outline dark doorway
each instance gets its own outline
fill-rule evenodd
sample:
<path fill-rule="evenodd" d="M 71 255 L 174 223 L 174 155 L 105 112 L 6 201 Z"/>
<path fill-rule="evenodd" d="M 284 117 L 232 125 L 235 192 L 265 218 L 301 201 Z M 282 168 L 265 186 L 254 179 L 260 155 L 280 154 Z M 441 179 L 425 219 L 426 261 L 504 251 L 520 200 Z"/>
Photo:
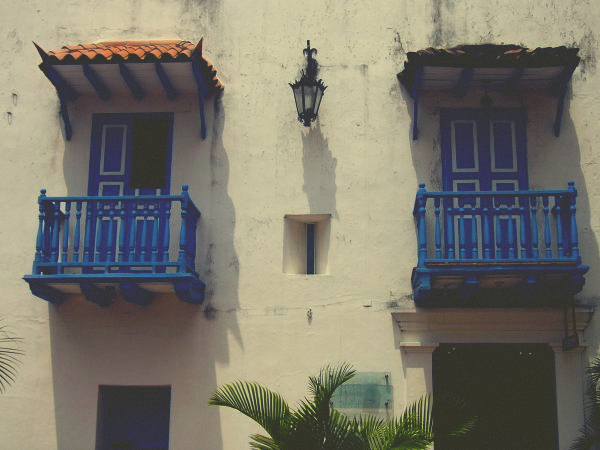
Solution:
<path fill-rule="evenodd" d="M 547 345 L 486 345 L 442 344 L 433 352 L 433 388 L 435 394 L 450 393 L 463 398 L 473 409 L 478 416 L 477 426 L 465 436 L 451 438 L 445 442 L 435 442 L 435 450 L 558 450 L 554 353 Z M 439 417 L 439 422 L 443 423 L 445 417 Z"/>
<path fill-rule="evenodd" d="M 97 432 L 96 450 L 167 450 L 169 446 L 171 391 L 171 386 L 107 386 L 99 385 Z"/>

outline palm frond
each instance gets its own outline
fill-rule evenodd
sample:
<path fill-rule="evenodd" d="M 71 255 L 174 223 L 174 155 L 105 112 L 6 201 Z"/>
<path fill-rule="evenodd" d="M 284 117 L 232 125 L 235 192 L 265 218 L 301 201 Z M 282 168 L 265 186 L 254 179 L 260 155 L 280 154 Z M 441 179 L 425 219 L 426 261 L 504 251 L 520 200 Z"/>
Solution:
<path fill-rule="evenodd" d="M 259 434 L 255 434 L 250 436 L 251 441 L 250 442 L 250 449 L 255 450 L 283 450 L 286 448 L 280 445 L 282 444 L 277 444 L 274 440 L 269 437 Z"/>
<path fill-rule="evenodd" d="M 323 400 L 327 400 L 329 402 L 335 390 L 355 376 L 356 372 L 349 363 L 342 363 L 338 365 L 328 365 L 320 370 L 318 377 L 312 376 L 309 377 L 308 390 L 315 398 L 323 396 Z"/>
<path fill-rule="evenodd" d="M 465 400 L 452 394 L 433 395 L 432 419 L 434 435 L 434 439 L 464 435 L 476 425 L 477 417 L 473 409 L 469 406 Z M 439 418 L 444 418 L 443 422 Z"/>
<path fill-rule="evenodd" d="M 588 374 L 586 394 L 589 395 L 598 395 L 598 390 L 600 386 L 600 358 L 595 358 L 586 372 Z"/>
<path fill-rule="evenodd" d="M 383 443 L 376 450 L 426 450 L 430 445 L 432 441 L 423 429 L 419 429 L 418 422 L 412 417 L 406 417 L 403 419 L 394 419 L 388 422 L 385 427 Z"/>
<path fill-rule="evenodd" d="M 586 421 L 583 427 L 579 429 L 580 435 L 572 445 L 571 444 L 570 450 L 591 450 L 595 446 L 600 443 L 600 429 L 597 425 L 593 425 Z"/>
<path fill-rule="evenodd" d="M 355 434 L 360 437 L 363 443 L 363 448 L 371 450 L 379 450 L 383 448 L 382 446 L 385 439 L 385 428 L 386 422 L 382 419 L 375 416 L 360 416 L 353 419 L 352 424 Z"/>
<path fill-rule="evenodd" d="M 209 405 L 223 406 L 232 408 L 247 416 L 258 423 L 271 437 L 275 441 L 281 440 L 284 435 L 284 426 L 290 415 L 290 409 L 288 405 L 281 395 L 271 390 L 260 384 L 252 382 L 234 381 L 219 388 L 213 393 L 209 400 Z"/>
<path fill-rule="evenodd" d="M 23 339 L 13 336 L 4 324 L 0 328 L 0 392 L 4 392 L 15 380 L 17 371 L 17 367 L 21 362 L 20 357 L 25 355 L 20 346 Z"/>
<path fill-rule="evenodd" d="M 586 371 L 588 375 L 586 390 L 586 419 L 584 424 L 579 431 L 580 435 L 569 449 L 574 450 L 590 450 L 600 443 L 600 358 L 596 358 L 592 362 L 591 366 Z"/>
<path fill-rule="evenodd" d="M 462 434 L 471 429 L 475 420 L 465 403 L 454 397 L 434 397 L 427 395 L 409 406 L 400 418 L 389 421 L 369 416 L 350 420 L 330 403 L 336 390 L 355 375 L 355 370 L 347 363 L 324 367 L 317 376 L 310 377 L 308 387 L 312 396 L 300 401 L 296 410 L 291 410 L 280 395 L 259 384 L 236 381 L 216 389 L 208 404 L 233 408 L 260 424 L 270 436 L 255 434 L 251 436 L 250 449 L 255 450 L 427 450 L 434 439 Z M 447 417 L 441 424 L 436 423 L 439 417 Z"/>

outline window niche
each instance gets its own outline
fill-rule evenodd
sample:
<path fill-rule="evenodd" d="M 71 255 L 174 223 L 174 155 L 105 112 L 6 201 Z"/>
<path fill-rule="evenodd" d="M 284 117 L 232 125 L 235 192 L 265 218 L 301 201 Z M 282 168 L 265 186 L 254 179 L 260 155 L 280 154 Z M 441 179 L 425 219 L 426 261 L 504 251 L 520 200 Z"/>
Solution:
<path fill-rule="evenodd" d="M 330 214 L 288 215 L 284 217 L 285 224 L 284 229 L 283 272 L 289 274 L 298 274 L 315 275 L 328 273 L 328 257 L 330 230 Z"/>

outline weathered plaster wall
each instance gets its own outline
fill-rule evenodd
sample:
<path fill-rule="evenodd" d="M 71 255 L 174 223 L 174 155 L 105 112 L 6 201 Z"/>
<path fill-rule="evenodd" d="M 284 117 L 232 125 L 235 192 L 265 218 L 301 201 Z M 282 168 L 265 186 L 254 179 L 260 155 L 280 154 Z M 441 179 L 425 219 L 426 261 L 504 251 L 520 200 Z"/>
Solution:
<path fill-rule="evenodd" d="M 594 30 L 600 29 L 600 9 L 590 1 L 472 1 L 414 0 L 363 2 L 304 1 L 301 8 L 272 0 L 245 2 L 224 0 L 66 1 L 0 2 L 0 53 L 4 59 L 0 69 L 0 186 L 5 214 L 0 229 L 2 304 L 0 314 L 23 340 L 26 353 L 16 384 L 0 398 L 3 415 L 0 430 L 5 448 L 93 449 L 98 384 L 169 384 L 173 386 L 171 449 L 243 449 L 254 426 L 234 413 L 206 407 L 207 396 L 218 385 L 236 378 L 263 380 L 292 399 L 303 397 L 305 379 L 325 362 L 347 360 L 363 371 L 392 371 L 396 412 L 430 386 L 426 356 L 409 363 L 398 348 L 390 311 L 412 307 L 410 273 L 417 257 L 412 209 L 418 181 L 440 188 L 439 107 L 477 106 L 481 93 L 474 92 L 461 101 L 445 96 L 423 99 L 418 142 L 410 139 L 412 101 L 396 79 L 408 52 L 431 46 L 452 46 L 464 43 L 514 43 L 529 46 L 579 46 L 584 59 L 573 78 L 559 140 L 552 135 L 555 100 L 533 95 L 511 98 L 493 97 L 497 105 L 528 107 L 529 165 L 532 188 L 559 188 L 573 178 L 580 192 L 578 213 L 583 261 L 592 266 L 580 303 L 595 304 L 600 286 L 598 245 L 600 192 L 597 144 L 600 140 L 596 59 L 598 43 Z M 202 211 L 198 267 L 208 285 L 208 302 L 197 309 L 164 295 L 147 309 L 120 302 L 105 311 L 76 297 L 57 309 L 31 296 L 21 276 L 31 270 L 37 221 L 36 197 L 42 186 L 52 195 L 86 193 L 91 112 L 175 111 L 172 192 L 189 182 L 192 198 Z M 198 140 L 198 111 L 193 95 L 173 105 L 150 97 L 137 104 L 128 97 L 105 103 L 80 99 L 71 110 L 75 133 L 70 144 L 63 140 L 55 91 L 36 66 L 40 60 L 30 40 L 49 50 L 63 45 L 103 40 L 178 38 L 196 40 L 203 36 L 207 55 L 214 61 L 226 86 L 224 94 L 208 104 L 209 138 Z M 282 273 L 285 214 L 331 214 L 327 275 L 309 276 Z M 307 131 L 297 123 L 288 85 L 303 66 L 302 50 L 308 38 L 317 50 L 323 79 L 328 87 L 317 124 Z M 569 423 L 582 412 L 577 400 L 573 411 L 561 409 L 561 449 L 567 447 L 576 430 Z M 591 348 L 582 356 L 583 364 L 597 353 L 599 326 L 593 321 L 585 336 Z M 559 358 L 575 379 L 582 373 L 578 358 Z M 568 385 L 559 389 L 559 402 L 582 391 Z"/>

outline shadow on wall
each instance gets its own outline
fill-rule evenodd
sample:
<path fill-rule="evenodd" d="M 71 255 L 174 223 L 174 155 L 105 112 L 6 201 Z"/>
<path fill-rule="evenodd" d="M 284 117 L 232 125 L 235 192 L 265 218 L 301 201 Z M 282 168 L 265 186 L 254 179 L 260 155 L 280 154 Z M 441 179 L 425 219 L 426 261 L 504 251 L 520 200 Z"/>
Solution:
<path fill-rule="evenodd" d="M 333 217 L 338 218 L 336 207 L 336 189 L 337 191 L 335 172 L 337 164 L 337 159 L 332 157 L 332 154 L 328 147 L 328 143 L 321 130 L 318 120 L 307 132 L 302 134 L 303 154 L 302 160 L 304 173 L 304 179 L 303 190 L 306 194 L 309 205 L 309 210 L 310 214 L 332 214 Z"/>
<path fill-rule="evenodd" d="M 239 264 L 234 244 L 235 214 L 233 203 L 228 194 L 229 164 L 222 137 L 225 118 L 221 100 L 218 96 L 212 101 L 214 111 L 208 111 L 209 137 L 205 142 L 198 137 L 199 113 L 176 116 L 175 126 L 193 127 L 186 132 L 196 136 L 192 148 L 182 148 L 174 140 L 173 155 L 183 163 L 174 165 L 179 172 L 171 177 L 190 183 L 191 196 L 204 214 L 199 225 L 197 260 L 197 269 L 207 285 L 206 300 L 203 306 L 189 305 L 178 300 L 174 294 L 157 294 L 152 305 L 145 307 L 129 304 L 118 297 L 109 308 L 102 309 L 88 302 L 81 296 L 72 296 L 62 305 L 49 307 L 53 379 L 58 447 L 62 449 L 88 448 L 95 437 L 99 385 L 154 386 L 171 386 L 170 437 L 174 448 L 197 448 L 210 450 L 223 447 L 218 408 L 208 408 L 207 399 L 217 386 L 216 365 L 229 362 L 228 333 L 242 346 L 236 314 L 220 313 L 238 309 Z M 68 195 L 81 195 L 83 186 L 81 173 L 88 173 L 87 163 L 80 153 L 89 152 L 89 143 L 83 138 L 67 144 L 64 157 L 65 177 Z M 74 160 L 80 165 L 74 170 Z"/>
<path fill-rule="evenodd" d="M 577 130 L 584 129 L 584 124 L 577 124 L 573 122 L 570 112 L 572 96 L 572 85 L 567 94 L 562 122 L 560 137 L 556 138 L 551 131 L 543 130 L 536 136 L 528 136 L 529 141 L 533 138 L 538 139 L 537 144 L 541 150 L 536 161 L 529 160 L 529 169 L 531 174 L 533 165 L 545 173 L 537 175 L 544 180 L 543 184 L 535 185 L 531 189 L 564 189 L 569 181 L 574 181 L 578 193 L 577 202 L 577 219 L 579 239 L 579 248 L 583 264 L 590 266 L 590 271 L 585 275 L 586 283 L 582 292 L 576 296 L 579 304 L 587 304 L 593 302 L 600 287 L 600 279 L 592 274 L 598 269 L 600 262 L 600 250 L 591 223 L 591 206 L 589 189 L 595 186 L 593 180 L 587 181 L 582 168 L 587 162 L 582 160 L 582 155 Z M 550 98 L 545 109 L 544 116 L 546 122 L 554 119 L 555 105 L 555 98 Z M 528 121 L 532 123 L 532 116 Z"/>

